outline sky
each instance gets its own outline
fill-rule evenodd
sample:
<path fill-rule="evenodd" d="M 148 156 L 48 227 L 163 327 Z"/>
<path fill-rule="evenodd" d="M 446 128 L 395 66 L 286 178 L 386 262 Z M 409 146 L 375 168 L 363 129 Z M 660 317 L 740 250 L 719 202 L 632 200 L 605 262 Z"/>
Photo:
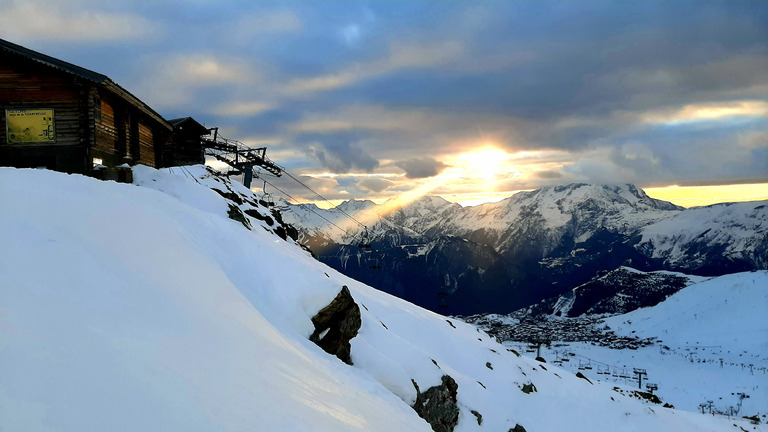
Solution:
<path fill-rule="evenodd" d="M 654 195 L 686 206 L 736 200 L 768 198 L 768 1 L 623 2 L 597 1 L 314 2 L 194 1 L 0 1 L 0 37 L 107 75 L 167 118 L 191 116 L 209 127 L 218 126 L 223 136 L 267 149 L 268 156 L 332 202 L 349 198 L 382 200 L 397 196 L 439 195 L 464 204 L 498 200 L 518 191 L 565 183 L 635 183 Z M 308 191 L 286 177 L 268 180 L 299 200 L 316 200 Z"/>

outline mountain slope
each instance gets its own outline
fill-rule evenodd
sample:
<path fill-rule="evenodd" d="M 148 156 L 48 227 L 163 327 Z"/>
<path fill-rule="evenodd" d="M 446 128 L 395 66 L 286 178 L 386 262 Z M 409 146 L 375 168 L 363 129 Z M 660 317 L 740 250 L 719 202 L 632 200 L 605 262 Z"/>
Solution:
<path fill-rule="evenodd" d="M 304 250 L 257 226 L 247 229 L 242 222 L 230 219 L 227 200 L 204 186 L 149 169 L 137 169 L 137 184 L 157 185 L 158 190 L 36 170 L 0 169 L 0 199 L 11 204 L 0 220 L 0 268 L 0 427 L 4 430 L 94 431 L 99 430 L 321 430 L 431 430 L 410 406 L 419 399 L 414 383 L 425 393 L 450 375 L 457 385 L 458 431 L 514 429 L 519 425 L 532 432 L 565 429 L 577 431 L 618 430 L 630 425 L 639 430 L 700 431 L 735 431 L 742 422 L 649 406 L 550 366 L 516 356 L 471 326 L 437 315 L 353 281 L 312 259 Z M 351 343 L 351 367 L 307 340 L 313 330 L 312 317 L 334 299 L 343 284 L 360 306 L 362 325 Z"/>
<path fill-rule="evenodd" d="M 674 343 L 680 346 L 693 344 L 726 346 L 732 351 L 748 350 L 754 353 L 768 353 L 768 325 L 764 315 L 768 308 L 768 273 L 760 271 L 723 276 L 695 284 L 681 290 L 664 301 L 653 307 L 639 309 L 629 313 L 609 318 L 604 321 L 619 334 L 633 333 L 642 337 L 662 337 L 667 343 Z"/>
<path fill-rule="evenodd" d="M 599 185 L 572 184 L 516 194 L 503 201 L 464 208 L 437 197 L 422 197 L 404 206 L 389 202 L 379 205 L 349 201 L 339 205 L 341 209 L 367 225 L 373 250 L 363 253 L 354 247 L 366 237 L 363 229 L 336 210 L 311 209 L 343 227 L 347 233 L 331 226 L 306 206 L 280 206 L 285 219 L 299 229 L 301 241 L 312 249 L 323 262 L 346 274 L 365 281 L 382 290 L 416 302 L 425 307 L 448 314 L 506 313 L 564 293 L 603 272 L 626 266 L 644 271 L 671 270 L 692 274 L 719 275 L 732 272 L 766 268 L 765 256 L 768 251 L 768 208 L 764 202 L 743 203 L 686 209 L 650 197 L 633 185 Z M 455 257 L 447 256 L 424 268 L 413 253 L 404 253 L 401 249 L 432 250 L 452 238 L 461 238 L 470 243 L 455 248 L 454 256 L 470 256 L 462 266 Z M 356 255 L 385 264 L 348 266 Z M 456 281 L 450 290 L 445 280 Z M 472 265 L 468 262 L 484 262 L 485 266 Z M 494 271 L 485 277 L 484 272 L 492 267 Z M 420 272 L 407 270 L 419 266 Z M 447 298 L 438 297 L 447 291 Z"/>
<path fill-rule="evenodd" d="M 475 316 L 468 319 L 505 338 L 504 344 L 532 357 L 539 354 L 526 343 L 531 338 L 551 338 L 552 344 L 541 349 L 540 355 L 549 361 L 575 373 L 581 373 L 591 380 L 617 386 L 626 390 L 637 389 L 639 385 L 635 368 L 645 371 L 643 384 L 663 401 L 689 411 L 713 412 L 736 417 L 747 416 L 765 423 L 768 419 L 765 408 L 768 404 L 768 323 L 764 318 L 768 312 L 768 271 L 755 271 L 709 278 L 689 279 L 686 283 L 694 282 L 656 305 L 603 319 L 595 317 L 554 317 L 550 315 Z M 657 274 L 640 274 L 639 284 L 653 283 Z M 607 278 L 608 283 L 635 273 L 625 270 Z M 671 274 L 677 279 L 684 276 Z"/>
<path fill-rule="evenodd" d="M 557 297 L 546 299 L 521 311 L 514 312 L 514 316 L 530 318 L 542 318 L 548 315 L 575 317 L 587 315 L 616 315 L 633 311 L 639 308 L 653 306 L 657 304 L 686 286 L 706 280 L 708 278 L 664 271 L 644 272 L 627 267 L 621 267 L 602 275 L 598 276 L 586 283 L 578 286 Z"/>

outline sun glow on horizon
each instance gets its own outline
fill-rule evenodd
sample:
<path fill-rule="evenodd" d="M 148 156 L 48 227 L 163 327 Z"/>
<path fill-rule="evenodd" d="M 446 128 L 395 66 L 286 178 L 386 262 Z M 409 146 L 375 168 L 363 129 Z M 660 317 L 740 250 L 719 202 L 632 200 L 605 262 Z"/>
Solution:
<path fill-rule="evenodd" d="M 768 200 L 768 183 L 758 183 L 754 184 L 740 184 L 724 185 L 702 186 L 682 186 L 674 185 L 663 187 L 657 187 L 643 188 L 650 197 L 667 201 L 685 207 L 705 206 L 718 203 Z"/>

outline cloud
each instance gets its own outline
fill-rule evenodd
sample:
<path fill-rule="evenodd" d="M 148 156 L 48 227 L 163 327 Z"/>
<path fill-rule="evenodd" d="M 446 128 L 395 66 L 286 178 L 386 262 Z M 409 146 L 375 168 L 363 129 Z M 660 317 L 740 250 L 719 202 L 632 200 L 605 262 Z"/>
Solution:
<path fill-rule="evenodd" d="M 434 177 L 449 166 L 430 157 L 424 157 L 420 158 L 416 158 L 397 162 L 394 164 L 406 172 L 406 177 L 412 179 Z"/>
<path fill-rule="evenodd" d="M 287 10 L 274 10 L 270 11 L 259 11 L 244 15 L 235 22 L 223 36 L 228 41 L 233 40 L 241 43 L 250 41 L 257 37 L 262 37 L 266 35 L 277 35 L 289 33 L 295 33 L 301 31 L 304 25 L 300 17 L 294 12 Z"/>
<path fill-rule="evenodd" d="M 742 117 L 768 117 L 768 102 L 753 100 L 751 101 L 739 101 L 699 104 L 690 104 L 678 109 L 651 112 L 643 114 L 643 121 L 649 123 L 673 125 L 676 124 L 697 122 L 725 120 Z"/>
<path fill-rule="evenodd" d="M 380 193 L 386 190 L 395 184 L 391 181 L 379 178 L 364 178 L 356 183 L 358 186 L 370 192 Z"/>
<path fill-rule="evenodd" d="M 227 102 L 217 106 L 211 110 L 212 114 L 224 116 L 255 116 L 270 109 L 272 105 L 261 102 L 233 102 L 231 103 Z"/>
<path fill-rule="evenodd" d="M 379 166 L 379 162 L 363 150 L 356 145 L 346 142 L 336 142 L 332 143 L 313 143 L 307 147 L 307 154 L 332 172 L 345 173 L 355 170 L 366 172 L 371 172 Z"/>
<path fill-rule="evenodd" d="M 200 52 L 170 55 L 149 55 L 142 60 L 142 67 L 145 72 L 140 81 L 135 85 L 138 94 L 141 94 L 155 106 L 159 108 L 185 107 L 194 103 L 197 92 L 208 88 L 235 85 L 251 86 L 262 81 L 262 73 L 246 61 L 240 58 Z M 233 115 L 245 115 L 258 107 L 252 103 L 235 103 L 226 108 L 222 102 L 209 112 L 231 111 Z M 211 104 L 211 97 L 206 97 L 206 103 Z"/>
<path fill-rule="evenodd" d="M 227 83 L 241 83 L 247 80 L 259 79 L 259 74 L 251 68 L 244 60 L 234 57 L 227 58 L 219 57 L 213 54 L 199 53 L 188 53 L 174 56 L 168 59 L 162 60 L 159 65 L 160 73 L 174 79 L 178 82 L 190 84 L 207 85 Z"/>
<path fill-rule="evenodd" d="M 92 10 L 82 11 L 83 3 L 38 1 L 23 0 L 25 1 L 13 1 L 0 8 L 0 37 L 22 43 L 36 41 L 67 43 L 73 42 L 98 44 L 119 41 L 133 41 L 147 39 L 162 33 L 162 27 L 157 23 L 135 14 L 126 12 L 117 13 Z"/>
<path fill-rule="evenodd" d="M 309 78 L 296 79 L 287 86 L 288 93 L 296 95 L 337 89 L 342 87 L 346 87 L 377 76 L 390 74 L 397 71 L 411 69 L 434 67 L 458 57 L 463 52 L 463 45 L 458 42 L 449 41 L 429 44 L 418 44 L 399 42 L 390 43 L 387 55 L 383 58 L 375 60 L 353 64 L 336 72 Z"/>
<path fill-rule="evenodd" d="M 533 176 L 538 178 L 545 179 L 559 179 L 563 177 L 563 174 L 557 171 L 549 170 L 544 170 L 540 171 L 534 171 Z"/>

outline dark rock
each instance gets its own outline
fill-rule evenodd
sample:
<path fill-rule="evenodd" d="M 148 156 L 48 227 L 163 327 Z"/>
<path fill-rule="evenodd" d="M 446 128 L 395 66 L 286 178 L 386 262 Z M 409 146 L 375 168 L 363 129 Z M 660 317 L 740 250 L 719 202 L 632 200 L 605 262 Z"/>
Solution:
<path fill-rule="evenodd" d="M 477 411 L 473 410 L 469 411 L 477 418 L 478 425 L 481 425 L 482 423 L 482 415 Z"/>
<path fill-rule="evenodd" d="M 240 222 L 243 226 L 250 230 L 251 228 L 250 224 L 245 216 L 241 210 L 236 206 L 228 203 L 229 209 L 227 213 L 229 218 L 236 221 Z"/>
<path fill-rule="evenodd" d="M 216 188 L 211 188 L 212 190 L 216 192 L 224 198 L 234 202 L 239 205 L 243 205 L 243 201 L 241 197 L 236 193 L 229 191 L 231 192 L 225 192 Z"/>
<path fill-rule="evenodd" d="M 485 366 L 491 370 L 493 370 L 492 364 L 489 362 L 487 362 L 486 364 L 487 365 Z"/>
<path fill-rule="evenodd" d="M 527 432 L 525 428 L 522 426 L 518 424 L 516 424 L 514 428 L 509 430 L 508 432 Z"/>
<path fill-rule="evenodd" d="M 315 330 L 309 339 L 327 352 L 336 356 L 347 364 L 352 365 L 350 340 L 355 337 L 362 324 L 360 309 L 352 297 L 347 286 L 343 286 L 341 290 L 331 303 L 317 313 L 312 319 Z"/>
<path fill-rule="evenodd" d="M 524 393 L 529 394 L 535 392 L 537 392 L 537 390 L 534 384 L 530 383 L 523 385 L 521 389 Z"/>
<path fill-rule="evenodd" d="M 452 432 L 458 422 L 459 414 L 459 409 L 457 405 L 457 394 L 458 386 L 454 379 L 448 375 L 442 375 L 441 384 L 430 388 L 421 394 L 417 383 L 412 380 L 417 393 L 416 401 L 413 407 L 417 414 L 431 425 L 434 432 Z"/>
<path fill-rule="evenodd" d="M 580 372 L 577 372 L 576 377 L 580 378 L 585 380 L 591 384 L 593 384 L 587 377 Z"/>
<path fill-rule="evenodd" d="M 275 223 L 273 219 L 269 216 L 262 215 L 260 212 L 254 209 L 248 209 L 244 211 L 247 215 L 266 222 L 270 227 L 274 225 Z"/>
<path fill-rule="evenodd" d="M 542 357 L 538 356 L 540 357 L 536 357 L 535 360 L 540 362 L 542 363 L 546 363 L 546 360 Z"/>
<path fill-rule="evenodd" d="M 633 391 L 633 394 L 639 399 L 647 400 L 648 401 L 655 404 L 662 404 L 662 402 L 660 398 L 656 395 L 649 392 L 637 391 Z"/>
<path fill-rule="evenodd" d="M 284 226 L 277 226 L 274 230 L 275 234 L 276 234 L 284 240 L 287 240 L 287 235 L 286 230 L 282 227 Z"/>

